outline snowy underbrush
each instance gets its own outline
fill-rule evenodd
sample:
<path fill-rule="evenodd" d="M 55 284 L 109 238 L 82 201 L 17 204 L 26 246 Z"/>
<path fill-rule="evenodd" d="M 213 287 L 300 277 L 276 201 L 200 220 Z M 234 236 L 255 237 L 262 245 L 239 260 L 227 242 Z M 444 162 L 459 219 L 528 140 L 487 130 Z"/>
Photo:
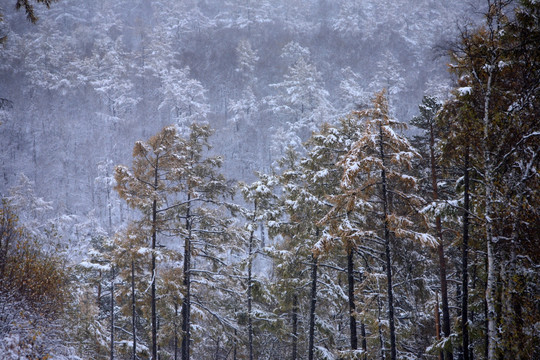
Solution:
<path fill-rule="evenodd" d="M 75 353 L 74 349 L 67 345 L 67 332 L 62 320 L 50 314 L 45 315 L 37 308 L 24 299 L 20 298 L 14 291 L 1 291 L 0 298 L 0 358 L 7 360 L 44 359 L 73 360 L 80 359 Z"/>

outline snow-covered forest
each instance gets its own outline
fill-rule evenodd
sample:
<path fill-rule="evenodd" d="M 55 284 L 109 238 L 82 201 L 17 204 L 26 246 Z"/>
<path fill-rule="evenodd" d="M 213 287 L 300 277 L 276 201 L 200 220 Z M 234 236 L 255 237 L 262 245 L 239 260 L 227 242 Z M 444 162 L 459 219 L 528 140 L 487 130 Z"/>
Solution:
<path fill-rule="evenodd" d="M 0 13 L 0 359 L 345 359 L 521 360 L 540 359 L 540 2 L 536 0 L 124 0 L 1 0 Z"/>

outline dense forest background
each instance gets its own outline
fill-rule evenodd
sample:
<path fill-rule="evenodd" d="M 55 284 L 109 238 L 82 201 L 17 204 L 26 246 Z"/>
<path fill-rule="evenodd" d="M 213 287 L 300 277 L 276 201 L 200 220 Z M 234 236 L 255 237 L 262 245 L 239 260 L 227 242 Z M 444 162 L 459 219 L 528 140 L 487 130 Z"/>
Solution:
<path fill-rule="evenodd" d="M 214 148 L 227 159 L 225 166 L 227 175 L 238 180 L 253 179 L 253 170 L 267 170 L 282 154 L 271 146 L 280 129 L 286 132 L 290 114 L 284 107 L 295 96 L 305 97 L 305 112 L 314 112 L 319 106 L 324 113 L 313 119 L 315 125 L 348 112 L 359 103 L 368 102 L 371 95 L 385 86 L 391 87 L 393 111 L 406 121 L 413 117 L 425 91 L 435 92 L 448 83 L 443 53 L 436 51 L 457 33 L 457 19 L 471 14 L 471 8 L 461 2 L 421 1 L 412 6 L 409 2 L 263 1 L 183 1 L 177 4 L 165 1 L 114 2 L 104 1 L 87 2 L 70 1 L 55 3 L 49 11 L 36 6 L 40 20 L 33 26 L 23 13 L 5 5 L 4 32 L 9 39 L 2 51 L 2 97 L 11 101 L 12 108 L 2 130 L 2 189 L 16 185 L 21 172 L 35 183 L 37 194 L 53 201 L 59 213 L 82 215 L 95 208 L 100 222 L 105 222 L 103 188 L 96 181 L 104 164 L 110 161 L 114 165 L 128 162 L 134 141 L 146 139 L 165 126 L 181 121 L 206 119 L 217 132 L 212 141 Z M 293 67 L 299 57 L 304 57 L 303 69 Z"/>
<path fill-rule="evenodd" d="M 327 0 L 257 1 L 72 1 L 53 2 L 49 8 L 34 2 L 35 23 L 26 19 L 29 10 L 2 3 L 0 29 L 0 94 L 1 194 L 0 352 L 9 358 L 51 358 L 254 359 L 397 359 L 527 359 L 539 356 L 538 233 L 539 84 L 540 5 L 535 1 L 331 1 Z"/>

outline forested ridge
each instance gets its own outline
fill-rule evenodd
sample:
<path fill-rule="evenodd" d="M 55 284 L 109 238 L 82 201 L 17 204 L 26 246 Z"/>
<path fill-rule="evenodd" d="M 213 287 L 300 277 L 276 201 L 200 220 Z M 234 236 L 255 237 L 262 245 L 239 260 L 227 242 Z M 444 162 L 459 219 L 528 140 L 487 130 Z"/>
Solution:
<path fill-rule="evenodd" d="M 2 170 L 0 220 L 0 356 L 9 359 L 529 359 L 540 358 L 540 193 L 540 2 L 533 0 L 480 0 L 476 4 L 430 1 L 308 1 L 61 1 L 13 1 L 13 9 L 0 8 L 0 134 Z"/>

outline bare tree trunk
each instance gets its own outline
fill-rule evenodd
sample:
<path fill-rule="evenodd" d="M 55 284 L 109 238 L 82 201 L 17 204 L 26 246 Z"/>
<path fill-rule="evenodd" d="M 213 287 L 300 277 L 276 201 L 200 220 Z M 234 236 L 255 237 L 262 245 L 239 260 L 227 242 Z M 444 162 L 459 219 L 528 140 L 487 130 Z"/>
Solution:
<path fill-rule="evenodd" d="M 111 312 L 110 317 L 110 330 L 111 334 L 110 339 L 110 360 L 114 360 L 114 325 L 115 327 L 114 318 L 114 305 L 115 307 L 114 300 L 114 278 L 115 280 L 114 266 L 111 266 L 111 281 L 110 292 L 111 290 L 110 299 Z"/>
<path fill-rule="evenodd" d="M 254 230 L 251 230 L 249 242 L 248 263 L 248 287 L 247 291 L 248 303 L 248 330 L 249 352 L 249 359 L 253 360 L 253 335 L 252 312 L 252 262 L 253 244 Z"/>
<path fill-rule="evenodd" d="M 377 302 L 378 314 L 377 312 L 378 333 L 379 337 L 380 349 L 380 356 L 381 360 L 385 360 L 385 350 L 386 352 L 383 334 L 381 324 L 382 324 L 381 311 L 382 303 L 381 305 L 380 294 L 380 287 L 377 280 L 378 289 Z"/>
<path fill-rule="evenodd" d="M 187 200 L 188 206 L 186 214 L 186 226 L 187 234 L 185 238 L 184 249 L 184 279 L 183 284 L 185 288 L 185 294 L 182 306 L 182 329 L 183 333 L 182 344 L 182 360 L 189 360 L 190 356 L 190 311 L 191 291 L 190 287 L 191 281 L 190 282 L 191 256 L 191 220 L 190 207 L 189 203 L 191 199 L 191 195 L 188 188 L 188 196 Z"/>
<path fill-rule="evenodd" d="M 455 307 L 457 310 L 457 318 L 461 318 L 462 308 L 462 283 L 456 282 L 455 285 L 456 299 L 456 303 Z M 463 360 L 463 349 L 462 342 L 460 342 L 457 346 L 457 360 Z M 462 278 L 461 271 L 462 273 L 462 269 L 461 267 L 457 267 L 457 272 L 456 277 L 458 278 Z"/>
<path fill-rule="evenodd" d="M 216 340 L 216 349 L 214 355 L 214 359 L 218 360 L 219 359 L 220 343 L 220 337 L 219 334 Z"/>
<path fill-rule="evenodd" d="M 397 358 L 396 338 L 395 331 L 394 315 L 393 292 L 392 278 L 391 259 L 390 238 L 389 219 L 388 221 L 389 211 L 388 195 L 386 173 L 386 161 L 383 138 L 382 125 L 379 125 L 379 138 L 380 156 L 383 166 L 381 170 L 381 194 L 383 206 L 384 238 L 386 269 L 387 281 L 388 313 L 390 333 L 391 360 L 396 360 Z"/>
<path fill-rule="evenodd" d="M 292 360 L 296 360 L 297 358 L 298 335 L 298 298 L 296 294 L 293 295 L 292 314 Z"/>
<path fill-rule="evenodd" d="M 486 294 L 485 294 L 488 311 L 488 360 L 494 360 L 496 355 L 497 334 L 496 323 L 495 293 L 496 291 L 496 273 L 497 273 L 495 260 L 493 236 L 492 209 L 492 203 L 494 194 L 491 154 L 489 147 L 490 125 L 489 109 L 491 97 L 493 72 L 492 66 L 488 66 L 488 77 L 486 91 L 484 99 L 484 116 L 483 120 L 484 132 L 483 144 L 484 148 L 484 163 L 485 201 L 484 217 L 486 222 L 487 260 L 487 277 Z"/>
<path fill-rule="evenodd" d="M 357 330 L 355 314 L 356 311 L 354 295 L 354 284 L 355 286 L 354 277 L 354 252 L 351 245 L 348 251 L 348 270 L 347 274 L 348 278 L 348 296 L 350 327 L 350 339 L 351 349 L 355 351 L 358 347 L 357 336 Z"/>
<path fill-rule="evenodd" d="M 106 189 L 107 199 L 108 219 L 108 234 L 111 234 L 112 230 L 112 205 L 110 197 L 111 190 L 109 178 L 109 169 L 106 162 Z"/>
<path fill-rule="evenodd" d="M 439 293 L 436 293 L 435 312 L 434 310 L 435 316 L 435 328 L 437 342 L 441 340 L 440 323 L 439 305 L 438 294 Z M 439 360 L 443 360 L 443 353 L 441 350 L 439 353 Z"/>
<path fill-rule="evenodd" d="M 174 328 L 174 360 L 177 360 L 178 356 L 178 331 L 177 327 L 178 309 L 178 304 L 179 303 L 175 302 L 175 309 Z"/>
<path fill-rule="evenodd" d="M 476 256 L 475 257 L 472 262 L 472 282 L 471 287 L 472 285 L 472 291 L 475 292 L 476 288 L 476 283 L 478 279 L 477 271 Z M 469 315 L 470 319 L 469 321 L 472 323 L 476 322 L 475 321 L 475 314 L 474 310 L 471 310 Z M 469 360 L 473 360 L 474 358 L 474 347 L 470 346 L 469 356 Z"/>
<path fill-rule="evenodd" d="M 248 287 L 247 291 L 248 301 L 248 330 L 249 352 L 249 360 L 253 360 L 253 338 L 252 299 L 252 288 L 253 284 L 252 275 L 253 258 L 254 246 L 254 233 L 255 229 L 252 228 L 250 232 L 249 244 L 248 255 Z M 255 199 L 254 204 L 254 209 L 252 221 L 252 226 L 253 226 L 256 218 L 257 208 L 257 202 Z"/>
<path fill-rule="evenodd" d="M 310 313 L 309 334 L 308 360 L 314 360 L 314 341 L 315 319 L 315 315 L 317 295 L 317 279 L 318 261 L 316 257 L 312 255 L 312 269 L 311 278 L 312 282 L 311 287 L 311 298 Z M 317 230 L 317 236 L 318 234 L 318 228 Z"/>
<path fill-rule="evenodd" d="M 136 327 L 136 304 L 135 287 L 135 283 L 134 276 L 135 278 L 134 263 L 134 259 L 132 259 L 131 264 L 131 281 L 132 303 L 132 321 L 133 343 L 133 360 L 136 360 L 137 356 L 137 348 Z"/>
<path fill-rule="evenodd" d="M 363 359 L 366 360 L 367 360 L 367 341 L 366 336 L 365 325 L 362 321 L 360 326 L 361 330 L 362 342 L 362 349 L 365 355 L 364 355 Z"/>
<path fill-rule="evenodd" d="M 237 331 L 235 328 L 234 333 L 234 337 L 233 354 L 233 360 L 237 360 Z"/>
<path fill-rule="evenodd" d="M 469 229 L 469 213 L 470 209 L 469 198 L 469 145 L 467 144 L 464 161 L 464 198 L 463 221 L 462 219 L 463 227 L 462 261 L 462 301 L 461 312 L 463 359 L 465 360 L 469 360 L 469 353 L 468 348 L 469 348 L 468 325 L 468 251 Z"/>
<path fill-rule="evenodd" d="M 152 278 L 151 283 L 151 312 L 152 334 L 152 347 L 151 352 L 152 356 L 152 360 L 157 360 L 157 324 L 156 301 L 156 253 L 155 255 L 157 236 L 157 199 L 154 199 L 152 205 L 152 245 L 151 274 Z M 154 183 L 154 189 L 158 190 L 157 189 L 158 185 L 158 159 L 156 159 Z"/>
<path fill-rule="evenodd" d="M 436 235 L 439 242 L 438 248 L 439 268 L 439 274 L 441 286 L 442 316 L 443 320 L 442 329 L 445 337 L 448 338 L 450 335 L 450 322 L 447 285 L 446 268 L 446 261 L 444 251 L 444 246 L 442 232 L 441 216 L 437 215 L 436 218 Z M 433 126 L 433 124 L 430 124 L 430 160 L 433 195 L 433 200 L 437 201 L 439 197 L 438 186 L 438 180 L 436 164 L 435 149 L 435 136 Z M 444 357 L 448 360 L 452 360 L 453 358 L 452 350 L 447 350 Z"/>

